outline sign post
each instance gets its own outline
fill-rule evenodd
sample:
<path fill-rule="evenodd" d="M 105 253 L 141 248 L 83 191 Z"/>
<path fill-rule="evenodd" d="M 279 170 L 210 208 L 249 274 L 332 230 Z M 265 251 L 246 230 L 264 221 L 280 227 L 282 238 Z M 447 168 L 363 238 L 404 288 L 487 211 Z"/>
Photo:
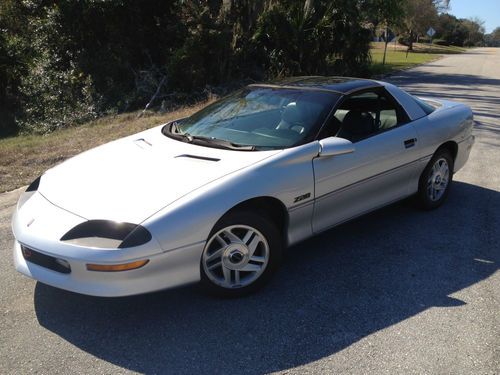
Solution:
<path fill-rule="evenodd" d="M 427 30 L 427 34 L 430 38 L 430 44 L 432 44 L 432 39 L 436 32 L 432 27 L 429 27 L 428 32 Z"/>
<path fill-rule="evenodd" d="M 382 37 L 384 41 L 384 49 L 383 60 L 382 65 L 385 65 L 386 59 L 387 46 L 390 41 L 395 38 L 395 35 L 393 34 L 391 30 L 390 31 L 387 25 L 386 26 L 384 32 L 382 35 Z"/>

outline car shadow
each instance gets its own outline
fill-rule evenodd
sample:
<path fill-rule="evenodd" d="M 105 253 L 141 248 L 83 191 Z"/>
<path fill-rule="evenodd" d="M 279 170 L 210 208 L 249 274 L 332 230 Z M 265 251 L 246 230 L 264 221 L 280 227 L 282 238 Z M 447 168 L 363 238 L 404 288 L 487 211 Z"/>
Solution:
<path fill-rule="evenodd" d="M 287 369 L 312 362 L 331 355 L 380 330 L 408 319 L 432 307 L 455 308 L 466 304 L 452 294 L 487 278 L 497 270 L 500 258 L 497 246 L 500 240 L 499 229 L 500 192 L 456 181 L 448 200 L 440 209 L 426 212 L 418 210 L 411 199 L 403 201 L 333 229 L 289 249 L 285 262 L 270 284 L 258 293 L 242 299 L 222 300 L 203 295 L 194 286 L 140 296 L 113 299 L 91 297 L 63 291 L 38 283 L 34 295 L 35 312 L 40 324 L 82 350 L 126 369 L 146 373 L 243 373 L 258 374 Z"/>

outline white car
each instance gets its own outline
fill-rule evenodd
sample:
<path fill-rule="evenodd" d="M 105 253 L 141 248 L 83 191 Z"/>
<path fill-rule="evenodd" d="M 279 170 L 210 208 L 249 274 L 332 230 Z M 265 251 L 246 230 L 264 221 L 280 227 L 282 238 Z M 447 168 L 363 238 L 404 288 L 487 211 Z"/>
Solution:
<path fill-rule="evenodd" d="M 112 142 L 83 153 L 49 170 L 31 184 L 20 199 L 12 221 L 15 268 L 23 274 L 55 287 L 94 296 L 123 296 L 149 292 L 200 281 L 209 291 L 226 296 L 240 296 L 255 290 L 267 281 L 279 263 L 284 248 L 353 218 L 411 195 L 416 195 L 424 209 L 436 208 L 446 199 L 454 173 L 466 164 L 474 140 L 472 111 L 460 103 L 416 98 L 391 84 L 370 80 L 335 77 L 297 77 L 271 84 L 253 84 L 208 106 L 190 117 L 174 121 Z"/>

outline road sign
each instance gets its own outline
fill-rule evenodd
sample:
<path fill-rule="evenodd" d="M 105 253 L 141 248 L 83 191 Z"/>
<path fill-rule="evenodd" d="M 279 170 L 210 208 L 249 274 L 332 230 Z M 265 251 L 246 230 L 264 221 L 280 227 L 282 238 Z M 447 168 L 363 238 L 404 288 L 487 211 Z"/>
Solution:
<path fill-rule="evenodd" d="M 427 32 L 427 35 L 432 38 L 433 36 L 436 32 L 432 27 L 430 27 Z"/>

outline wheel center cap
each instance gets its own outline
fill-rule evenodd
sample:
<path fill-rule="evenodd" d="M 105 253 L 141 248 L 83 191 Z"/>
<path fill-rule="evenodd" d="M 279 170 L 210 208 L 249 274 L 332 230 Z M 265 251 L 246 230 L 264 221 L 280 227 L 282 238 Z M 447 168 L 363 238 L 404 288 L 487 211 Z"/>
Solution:
<path fill-rule="evenodd" d="M 248 261 L 248 249 L 244 245 L 240 244 L 231 245 L 226 249 L 222 258 L 223 264 L 227 267 L 234 270 L 239 269 L 245 266 Z"/>
<path fill-rule="evenodd" d="M 235 250 L 229 254 L 229 259 L 231 262 L 232 263 L 237 264 L 241 262 L 244 258 L 244 256 L 240 251 L 236 250 Z"/>
<path fill-rule="evenodd" d="M 438 174 L 435 178 L 435 183 L 438 184 L 441 182 L 441 176 L 439 175 Z"/>

